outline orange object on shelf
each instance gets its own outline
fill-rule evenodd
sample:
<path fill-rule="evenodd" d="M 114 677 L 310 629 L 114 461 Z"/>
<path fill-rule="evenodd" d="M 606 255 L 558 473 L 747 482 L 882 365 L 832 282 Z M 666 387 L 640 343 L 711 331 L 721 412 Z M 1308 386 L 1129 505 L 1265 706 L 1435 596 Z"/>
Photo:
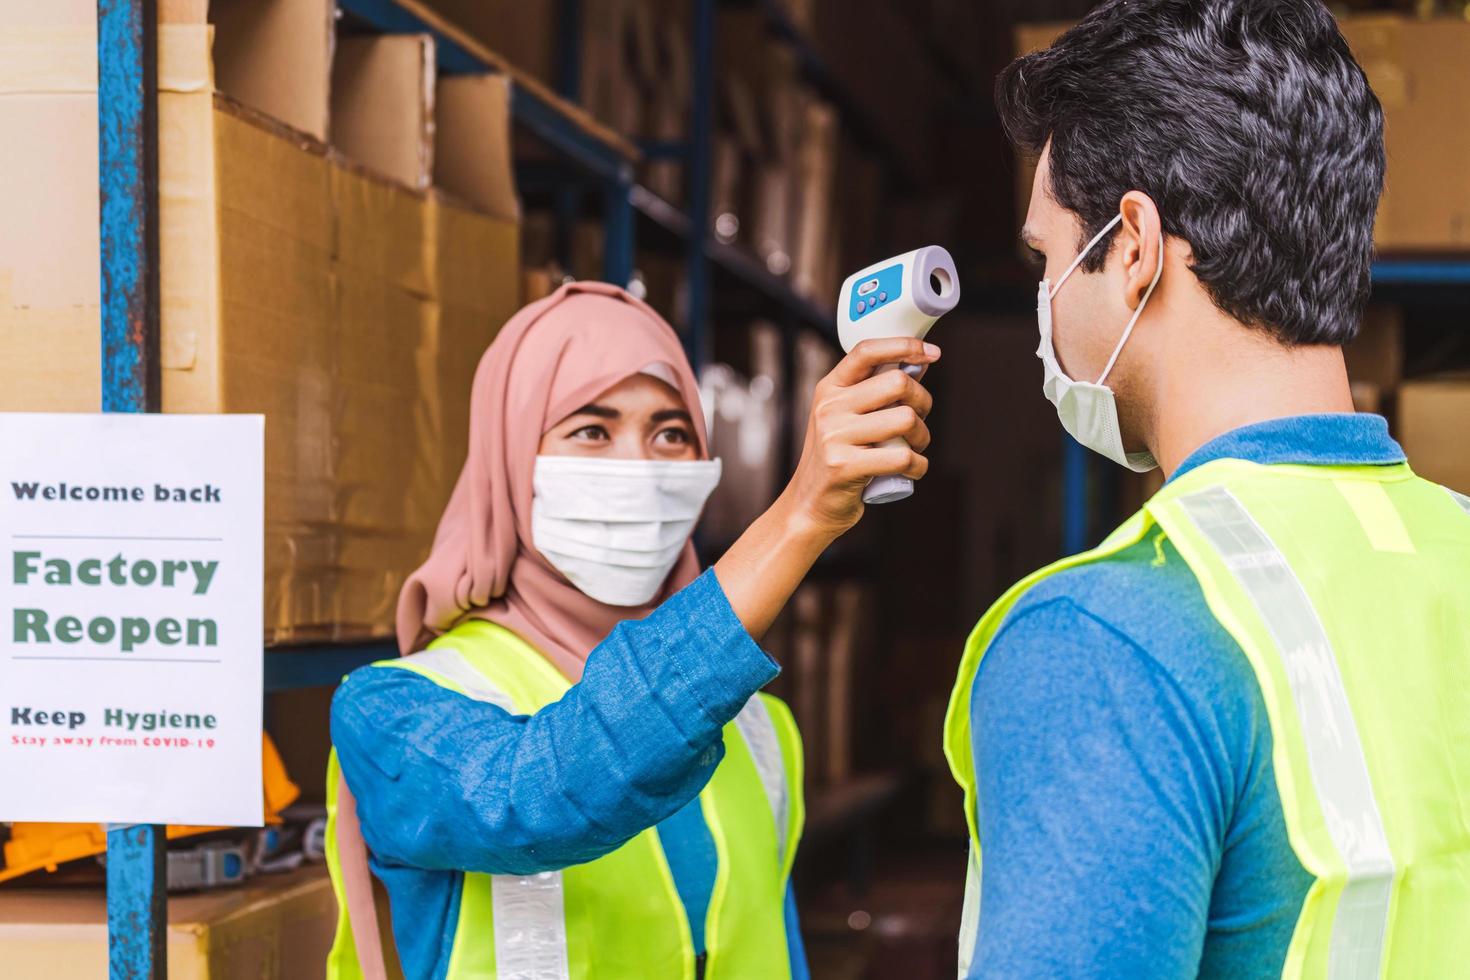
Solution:
<path fill-rule="evenodd" d="M 40 870 L 55 872 L 61 864 L 105 853 L 107 845 L 106 826 L 99 823 L 70 823 L 18 822 L 10 825 L 9 834 L 3 845 L 3 862 L 0 866 L 0 882 L 15 878 Z M 280 822 L 279 812 L 299 798 L 300 789 L 290 778 L 269 734 L 262 733 L 262 760 L 265 822 L 272 825 Z M 169 840 L 226 829 L 214 826 L 168 825 L 165 834 Z"/>

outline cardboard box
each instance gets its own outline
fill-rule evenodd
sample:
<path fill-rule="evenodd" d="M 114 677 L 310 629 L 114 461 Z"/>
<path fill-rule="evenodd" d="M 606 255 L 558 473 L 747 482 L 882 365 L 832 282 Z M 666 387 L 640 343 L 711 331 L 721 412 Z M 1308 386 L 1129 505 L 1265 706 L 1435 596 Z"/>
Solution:
<path fill-rule="evenodd" d="M 1391 15 L 1355 15 L 1341 19 L 1343 33 L 1383 107 L 1388 165 L 1386 186 L 1377 217 L 1375 244 L 1383 251 L 1427 251 L 1465 248 L 1470 245 L 1470 174 L 1464 162 L 1470 157 L 1470 106 L 1464 96 L 1470 89 L 1470 22 L 1457 18 L 1414 19 Z"/>
<path fill-rule="evenodd" d="M 742 219 L 746 212 L 745 167 L 747 156 L 742 150 L 738 139 L 724 132 L 717 132 L 711 140 L 711 225 L 715 238 L 722 243 L 730 243 L 747 238 L 750 232 L 741 233 Z"/>
<path fill-rule="evenodd" d="M 847 272 L 865 267 L 883 256 L 878 254 L 879 234 L 881 224 L 884 181 L 883 169 L 876 158 L 845 137 L 841 141 L 835 169 L 835 202 L 832 215 L 840 224 L 840 234 L 834 234 L 832 255 L 842 273 L 833 285 L 833 296 Z"/>
<path fill-rule="evenodd" d="M 1470 493 L 1470 373 L 1411 380 L 1400 385 L 1397 397 L 1397 437 L 1415 474 L 1463 493 Z"/>
<path fill-rule="evenodd" d="M 777 468 L 781 438 L 780 378 L 764 372 L 748 377 L 726 364 L 712 364 L 701 372 L 701 398 L 708 414 L 711 454 L 722 460 L 723 475 L 706 508 L 701 523 L 702 532 L 711 542 L 731 543 L 770 506 L 779 488 Z M 772 339 L 779 343 L 779 331 L 771 324 L 759 322 L 751 325 L 751 347 L 766 346 Z"/>
<path fill-rule="evenodd" d="M 257 980 L 264 977 L 293 980 L 321 977 L 336 927 L 337 905 L 324 867 L 312 866 L 284 874 L 252 878 L 245 886 L 169 898 L 167 938 L 168 976 L 173 980 Z M 11 977 L 94 978 L 108 975 L 107 901 L 101 889 L 6 888 L 0 890 L 0 960 Z"/>
<path fill-rule="evenodd" d="M 1402 380 L 1404 355 L 1403 342 L 1403 313 L 1400 307 L 1384 304 L 1373 304 L 1368 307 L 1356 338 L 1343 348 L 1349 377 L 1352 381 L 1370 383 L 1381 391 L 1390 391 Z"/>
<path fill-rule="evenodd" d="M 638 0 L 599 0 L 582 6 L 581 59 L 579 74 L 581 104 L 596 118 L 624 135 L 633 136 L 643 134 L 653 91 L 666 81 L 658 77 L 658 57 L 652 20 L 646 5 Z"/>
<path fill-rule="evenodd" d="M 100 402 L 100 347 L 97 324 L 99 293 L 96 7 L 85 0 L 61 0 L 50 6 L 2 0 L 5 29 L 0 35 L 0 125 L 8 148 L 0 158 L 0 213 L 5 216 L 6 233 L 0 236 L 0 369 L 7 381 L 0 389 L 0 410 L 64 411 L 97 409 Z"/>
<path fill-rule="evenodd" d="M 427 33 L 340 38 L 332 65 L 331 144 L 349 158 L 412 189 L 428 188 L 433 172 L 435 68 L 433 39 Z"/>
<path fill-rule="evenodd" d="M 215 27 L 214 58 L 216 84 L 221 92 L 321 141 L 327 138 L 336 6 L 333 0 L 208 0 L 208 21 Z M 160 19 L 178 22 L 201 22 L 204 0 L 166 0 L 160 7 Z"/>
<path fill-rule="evenodd" d="M 1014 27 L 1014 53 L 1018 57 L 1046 48 L 1071 26 L 1072 22 L 1058 22 L 1019 24 Z M 1019 227 L 1028 212 L 1036 168 L 1036 159 L 1027 154 L 1018 153 L 1015 167 L 1016 222 Z M 1025 252 L 1024 248 L 1018 241 L 1016 247 L 1019 254 Z"/>
<path fill-rule="evenodd" d="M 266 416 L 265 630 L 271 643 L 391 636 L 397 588 L 426 552 L 466 448 L 469 379 L 484 347 L 520 302 L 516 213 L 491 214 L 402 187 L 330 158 L 324 145 L 212 92 L 207 26 L 164 24 L 159 37 L 161 363 L 165 412 L 260 412 Z M 2 195 L 21 197 L 11 173 L 35 177 L 25 190 L 45 206 L 41 211 L 12 210 L 12 241 L 52 241 L 53 262 L 32 264 L 26 255 L 0 253 L 0 284 L 8 284 L 10 302 L 0 303 L 0 410 L 96 410 L 99 398 L 95 130 L 95 55 L 95 26 L 41 44 L 15 29 L 0 40 L 0 118 L 27 122 L 36 136 L 8 159 Z M 55 66 L 73 65 L 73 96 L 46 79 L 40 94 L 14 92 L 20 69 L 40 54 Z M 93 157 L 85 170 L 67 164 L 65 154 L 91 141 Z M 507 171 L 500 198 L 513 201 Z"/>
<path fill-rule="evenodd" d="M 936 71 L 933 57 L 920 37 L 921 25 L 913 10 L 887 0 L 815 0 L 813 22 L 808 36 L 828 72 L 836 78 L 863 117 L 921 184 L 931 176 L 937 156 L 938 123 L 947 119 L 949 100 L 939 95 L 949 88 Z"/>
<path fill-rule="evenodd" d="M 1470 157 L 1470 107 L 1463 94 L 1470 89 L 1470 21 L 1447 17 L 1420 19 L 1388 14 L 1352 15 L 1340 19 L 1341 30 L 1383 108 L 1388 166 L 1385 192 L 1376 218 L 1375 243 L 1380 251 L 1443 251 L 1470 247 L 1470 181 L 1463 161 Z M 1022 54 L 1048 46 L 1070 23 L 1022 24 L 1016 28 L 1016 52 Z M 1030 194 L 1030 167 L 1017 178 L 1023 201 Z"/>
<path fill-rule="evenodd" d="M 1384 389 L 1374 382 L 1353 380 L 1350 383 L 1350 394 L 1355 412 L 1383 415 L 1385 411 Z"/>
<path fill-rule="evenodd" d="M 435 101 L 433 183 L 438 187 L 489 213 L 515 219 L 520 211 L 511 177 L 513 170 L 510 141 L 505 138 L 510 128 L 510 81 L 505 75 L 459 75 L 438 79 Z"/>
<path fill-rule="evenodd" d="M 784 275 L 791 269 L 792 239 L 794 223 L 792 209 L 792 169 L 787 164 L 763 162 L 758 164 L 753 177 L 752 231 L 747 240 L 751 242 L 758 257 L 771 273 L 779 276 Z"/>
<path fill-rule="evenodd" d="M 840 283 L 830 281 L 831 251 L 835 244 L 831 237 L 837 138 L 837 116 L 833 107 L 819 100 L 811 100 L 806 107 L 803 143 L 797 160 L 794 244 L 792 260 L 792 286 L 798 293 L 824 305 L 833 301 Z"/>

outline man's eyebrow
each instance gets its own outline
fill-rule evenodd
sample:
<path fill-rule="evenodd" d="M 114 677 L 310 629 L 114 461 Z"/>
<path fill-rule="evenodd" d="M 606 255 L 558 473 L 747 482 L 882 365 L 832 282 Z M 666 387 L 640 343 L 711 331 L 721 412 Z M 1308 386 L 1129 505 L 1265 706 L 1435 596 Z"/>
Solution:
<path fill-rule="evenodd" d="M 588 404 L 567 415 L 567 419 L 579 415 L 587 415 L 607 419 L 616 419 L 621 417 L 621 413 L 617 409 L 596 404 Z"/>
<path fill-rule="evenodd" d="M 676 419 L 691 423 L 692 425 L 692 417 L 688 411 L 681 409 L 667 409 L 654 412 L 651 416 L 651 421 L 656 424 Z"/>

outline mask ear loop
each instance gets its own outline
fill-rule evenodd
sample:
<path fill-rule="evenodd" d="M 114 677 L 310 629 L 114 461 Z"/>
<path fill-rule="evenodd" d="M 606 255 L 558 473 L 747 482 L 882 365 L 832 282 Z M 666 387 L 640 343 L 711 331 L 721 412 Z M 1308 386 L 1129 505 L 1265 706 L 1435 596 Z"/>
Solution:
<path fill-rule="evenodd" d="M 1133 315 L 1130 319 L 1111 357 L 1096 384 L 1102 385 L 1114 366 L 1135 325 L 1144 309 L 1161 276 L 1163 263 L 1163 243 L 1162 230 L 1159 234 L 1159 248 L 1158 259 L 1155 274 L 1150 284 Z"/>
<path fill-rule="evenodd" d="M 1066 280 L 1079 265 L 1095 245 L 1116 225 L 1121 221 L 1122 216 L 1120 212 L 1090 240 L 1079 253 L 1050 290 L 1048 296 L 1048 300 L 1054 297 Z"/>

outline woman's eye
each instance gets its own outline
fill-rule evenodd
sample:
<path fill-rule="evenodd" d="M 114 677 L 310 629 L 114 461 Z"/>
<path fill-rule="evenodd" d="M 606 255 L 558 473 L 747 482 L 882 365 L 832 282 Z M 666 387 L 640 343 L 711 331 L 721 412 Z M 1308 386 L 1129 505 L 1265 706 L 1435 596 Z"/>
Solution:
<path fill-rule="evenodd" d="M 689 445 L 692 441 L 692 435 L 684 428 L 672 427 L 660 431 L 655 437 L 657 442 L 675 445 Z"/>
<path fill-rule="evenodd" d="M 609 438 L 607 431 L 602 425 L 589 425 L 580 428 L 569 434 L 568 438 L 593 441 L 601 441 Z"/>

